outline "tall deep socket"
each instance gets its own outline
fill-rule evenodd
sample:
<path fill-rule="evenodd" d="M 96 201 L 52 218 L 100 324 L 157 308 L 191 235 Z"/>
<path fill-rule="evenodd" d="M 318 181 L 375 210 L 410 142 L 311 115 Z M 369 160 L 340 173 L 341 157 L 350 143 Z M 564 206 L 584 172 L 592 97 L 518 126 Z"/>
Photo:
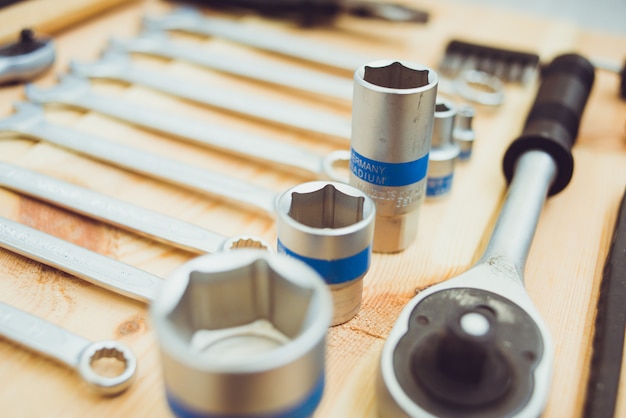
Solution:
<path fill-rule="evenodd" d="M 422 65 L 405 61 L 382 60 L 370 63 L 357 69 L 354 76 L 350 172 L 350 184 L 362 190 L 374 200 L 376 207 L 376 214 L 373 251 L 386 253 L 404 250 L 415 240 L 420 207 L 425 197 L 426 177 L 433 124 L 438 78 L 434 71 Z"/>

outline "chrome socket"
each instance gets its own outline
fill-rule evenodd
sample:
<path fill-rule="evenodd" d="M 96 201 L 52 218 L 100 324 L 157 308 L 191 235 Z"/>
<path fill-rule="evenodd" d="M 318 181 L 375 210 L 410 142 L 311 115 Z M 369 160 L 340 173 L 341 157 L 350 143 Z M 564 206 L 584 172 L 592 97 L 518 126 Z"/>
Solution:
<path fill-rule="evenodd" d="M 471 157 L 473 146 L 475 139 L 475 132 L 472 127 L 472 122 L 475 115 L 475 110 L 473 106 L 466 104 L 464 104 L 457 109 L 456 121 L 455 122 L 455 127 L 453 131 L 453 138 L 460 148 L 459 160 L 467 160 Z"/>
<path fill-rule="evenodd" d="M 332 325 L 338 325 L 351 319 L 360 310 L 363 288 L 363 279 L 370 266 L 374 230 L 375 210 L 374 202 L 363 192 L 347 184 L 333 182 L 315 181 L 297 185 L 280 195 L 277 202 L 277 218 L 278 252 L 300 259 L 317 271 L 329 286 L 333 301 L 333 312 Z"/>
<path fill-rule="evenodd" d="M 376 205 L 376 216 L 373 251 L 386 253 L 402 251 L 416 239 L 419 210 L 425 196 L 427 166 L 430 147 L 438 79 L 436 72 L 419 64 L 404 61 L 382 60 L 364 65 L 356 70 L 354 76 L 350 172 L 350 183 L 370 196 Z"/>
<path fill-rule="evenodd" d="M 179 417 L 199 416 L 226 417 L 240 416 L 253 417 L 283 416 L 306 417 L 311 415 L 320 401 L 324 386 L 325 340 L 332 313 L 331 298 L 326 285 L 316 272 L 304 263 L 290 257 L 259 250 L 242 250 L 198 257 L 182 265 L 167 278 L 150 308 L 152 318 L 159 344 L 167 398 L 171 410 Z"/>
<path fill-rule="evenodd" d="M 460 146 L 453 141 L 453 132 L 456 114 L 456 108 L 450 101 L 439 99 L 436 104 L 435 109 L 431 148 L 429 156 L 429 163 L 427 173 L 427 183 L 426 194 L 427 198 L 436 198 L 443 197 L 449 194 L 452 187 L 455 162 L 460 153 Z"/>

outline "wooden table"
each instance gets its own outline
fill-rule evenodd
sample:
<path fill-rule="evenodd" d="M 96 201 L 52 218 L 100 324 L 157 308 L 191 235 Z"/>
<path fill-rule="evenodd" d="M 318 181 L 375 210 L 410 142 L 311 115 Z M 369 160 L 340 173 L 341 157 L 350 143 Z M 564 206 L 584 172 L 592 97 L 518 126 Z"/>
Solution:
<path fill-rule="evenodd" d="M 351 321 L 328 331 L 326 392 L 316 417 L 375 417 L 374 379 L 382 346 L 402 307 L 418 290 L 463 272 L 478 258 L 484 248 L 504 195 L 505 185 L 500 166 L 504 148 L 518 134 L 535 91 L 533 86 L 507 88 L 506 104 L 495 110 L 479 108 L 474 125 L 478 136 L 472 160 L 457 167 L 452 195 L 442 201 L 427 201 L 422 208 L 417 242 L 399 254 L 375 254 L 365 282 L 362 311 Z M 598 286 L 619 202 L 626 185 L 626 102 L 617 100 L 617 76 L 599 72 L 582 124 L 574 154 L 576 165 L 573 180 L 565 191 L 546 202 L 524 274 L 529 292 L 552 331 L 556 347 L 554 379 L 545 417 L 571 417 L 579 415 L 583 404 Z M 115 338 L 129 345 L 139 357 L 139 377 L 128 392 L 110 400 L 91 393 L 72 371 L 4 340 L 0 342 L 0 414 L 7 417 L 47 416 L 80 417 L 140 416 L 163 417 L 171 415 L 165 401 L 157 346 L 146 306 L 0 249 L 0 300 L 49 320 L 91 340 Z M 621 61 L 626 51 L 626 38 L 586 32 L 569 23 L 535 19 L 445 1 L 423 0 L 414 3 L 431 11 L 431 21 L 426 25 L 406 25 L 341 18 L 335 27 L 308 31 L 250 16 L 242 18 L 251 25 L 271 25 L 290 33 L 379 58 L 405 58 L 435 67 L 449 38 L 453 37 L 535 51 L 546 61 L 561 52 L 577 51 L 589 56 Z M 0 160 L 37 171 L 230 235 L 245 232 L 276 241 L 273 221 L 254 213 L 85 158 L 51 145 L 9 135 L 0 142 Z M 163 277 L 193 255 L 16 194 L 0 188 L 0 214 Z M 174 140 L 95 114 L 50 107 L 46 109 L 48 120 L 223 173 L 280 191 L 308 180 Z M 66 72 L 69 59 L 88 61 L 97 57 L 111 35 L 127 37 L 138 33 L 141 17 L 146 11 L 163 12 L 172 6 L 156 1 L 129 2 L 55 34 L 59 56 L 54 70 L 37 82 L 43 85 L 54 84 L 54 74 Z M 258 122 L 181 101 L 138 86 L 124 86 L 110 82 L 93 82 L 98 90 L 146 105 L 267 136 L 322 152 L 346 148 L 347 144 Z M 135 61 L 205 85 L 216 84 L 350 116 L 349 104 L 326 101 L 242 80 L 182 63 L 136 56 Z M 199 44 L 208 51 L 217 50 L 264 60 L 284 60 L 220 40 L 185 37 L 185 41 Z M 13 100 L 23 100 L 22 86 L 0 88 L 0 113 L 9 116 Z M 626 416 L 626 387 L 622 384 L 618 416 Z"/>

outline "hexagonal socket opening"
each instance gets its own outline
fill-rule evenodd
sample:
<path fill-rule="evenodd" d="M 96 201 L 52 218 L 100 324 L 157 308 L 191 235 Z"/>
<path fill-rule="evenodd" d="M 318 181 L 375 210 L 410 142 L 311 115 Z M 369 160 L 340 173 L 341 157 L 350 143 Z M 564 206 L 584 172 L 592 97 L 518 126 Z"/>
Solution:
<path fill-rule="evenodd" d="M 303 193 L 293 192 L 288 215 L 301 224 L 314 228 L 329 228 L 333 229 L 346 227 L 361 221 L 363 217 L 364 198 L 349 195 L 344 193 L 337 189 L 333 185 L 329 184 L 318 190 L 307 193 Z"/>
<path fill-rule="evenodd" d="M 194 351 L 210 353 L 229 358 L 263 353 L 285 344 L 299 335 L 307 325 L 307 319 L 313 299 L 313 289 L 300 287 L 288 280 L 272 268 L 267 261 L 261 259 L 234 270 L 208 273 L 197 271 L 191 272 L 188 285 L 177 305 L 168 316 L 178 332 L 187 340 Z"/>
<path fill-rule="evenodd" d="M 382 87 L 396 89 L 412 89 L 426 86 L 429 82 L 429 70 L 418 70 L 407 67 L 397 61 L 385 66 L 377 67 L 365 66 L 363 79 L 367 82 Z"/>

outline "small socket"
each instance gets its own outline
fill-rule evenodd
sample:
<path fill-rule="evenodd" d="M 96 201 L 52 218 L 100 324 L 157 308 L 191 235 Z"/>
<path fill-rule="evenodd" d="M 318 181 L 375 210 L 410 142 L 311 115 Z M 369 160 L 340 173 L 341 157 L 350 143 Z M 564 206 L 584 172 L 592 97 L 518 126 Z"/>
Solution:
<path fill-rule="evenodd" d="M 452 187 L 455 162 L 460 152 L 460 148 L 453 140 L 453 129 L 455 121 L 456 110 L 452 102 L 445 100 L 439 100 L 436 105 L 435 109 L 432 142 L 432 146 L 429 156 L 429 164 L 427 174 L 427 185 L 426 194 L 427 198 L 439 198 L 449 195 Z"/>
<path fill-rule="evenodd" d="M 358 311 L 361 305 L 363 285 L 362 280 L 370 267 L 375 214 L 375 205 L 366 194 L 347 184 L 319 181 L 315 181 L 298 185 L 286 191 L 278 198 L 277 209 L 278 252 L 283 253 L 301 260 L 318 272 L 329 286 L 333 300 L 333 313 L 332 325 L 338 325 L 351 319 Z"/>

